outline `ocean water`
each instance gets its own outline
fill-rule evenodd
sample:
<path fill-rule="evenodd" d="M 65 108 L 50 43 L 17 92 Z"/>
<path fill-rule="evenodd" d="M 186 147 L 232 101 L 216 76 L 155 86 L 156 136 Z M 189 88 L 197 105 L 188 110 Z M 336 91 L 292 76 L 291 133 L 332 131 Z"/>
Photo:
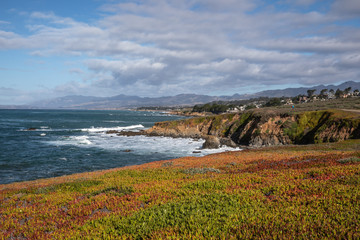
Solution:
<path fill-rule="evenodd" d="M 156 122 L 185 118 L 156 112 L 118 111 L 57 110 L 0 110 L 0 184 L 60 176 L 75 173 L 92 171 L 145 163 L 160 160 L 171 159 L 186 156 L 203 156 L 208 154 L 234 149 L 226 148 L 214 150 L 207 150 L 201 149 L 204 140 L 159 137 L 135 136 L 128 137 L 105 133 L 109 130 L 119 130 L 137 131 L 149 128 Z M 195 151 L 201 151 L 201 153 L 192 153 Z"/>

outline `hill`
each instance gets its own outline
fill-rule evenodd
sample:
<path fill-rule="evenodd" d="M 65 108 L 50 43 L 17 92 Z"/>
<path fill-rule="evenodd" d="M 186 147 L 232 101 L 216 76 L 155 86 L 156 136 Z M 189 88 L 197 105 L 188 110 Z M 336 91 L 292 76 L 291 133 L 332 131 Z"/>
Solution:
<path fill-rule="evenodd" d="M 216 101 L 227 101 L 253 98 L 260 97 L 271 97 L 292 96 L 296 96 L 300 94 L 306 94 L 307 90 L 312 89 L 316 89 L 319 91 L 324 88 L 336 90 L 338 88 L 342 90 L 351 86 L 353 90 L 360 89 L 360 82 L 349 81 L 337 86 L 333 85 L 320 85 L 309 88 L 290 88 L 279 90 L 272 90 L 264 91 L 252 94 L 235 94 L 231 96 L 214 96 L 191 94 L 181 94 L 174 96 L 168 96 L 153 98 L 148 97 L 130 96 L 122 94 L 111 97 L 103 97 L 81 96 L 75 95 L 52 99 L 38 101 L 30 104 L 32 106 L 39 108 L 57 109 L 61 108 L 72 109 L 114 109 L 129 108 L 153 106 L 190 106 Z"/>
<path fill-rule="evenodd" d="M 306 95 L 307 95 L 307 90 L 311 89 L 315 89 L 318 93 L 323 89 L 328 89 L 328 90 L 332 89 L 335 91 L 338 89 L 343 90 L 349 87 L 351 87 L 353 90 L 358 89 L 360 90 L 360 82 L 348 81 L 338 85 L 319 85 L 308 88 L 288 88 L 281 90 L 268 90 L 259 92 L 251 95 L 251 97 L 283 97 L 281 96 L 289 97 L 293 97 L 301 94 Z"/>
<path fill-rule="evenodd" d="M 116 96 L 110 97 L 102 97 L 80 96 L 69 96 L 36 102 L 32 103 L 31 105 L 41 108 L 60 109 L 58 108 L 75 109 L 110 109 L 133 108 L 141 106 L 176 106 L 193 105 L 206 102 L 219 100 L 219 98 L 210 96 L 203 95 L 189 94 L 182 94 L 174 96 L 170 96 L 154 98 L 133 96 L 129 96 L 121 94 Z"/>

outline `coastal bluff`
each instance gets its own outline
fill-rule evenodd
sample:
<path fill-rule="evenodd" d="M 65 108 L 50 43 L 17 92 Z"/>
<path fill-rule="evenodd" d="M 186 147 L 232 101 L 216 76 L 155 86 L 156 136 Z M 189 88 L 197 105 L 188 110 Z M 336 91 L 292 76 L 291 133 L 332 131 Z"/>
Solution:
<path fill-rule="evenodd" d="M 148 136 L 160 136 L 190 138 L 204 138 L 212 148 L 216 147 L 213 143 L 218 146 L 225 145 L 233 147 L 240 146 L 256 147 L 295 144 L 306 144 L 328 142 L 335 142 L 350 139 L 355 139 L 360 138 L 360 114 L 357 112 L 329 109 L 331 110 L 280 113 L 269 110 L 255 110 L 242 113 L 224 114 L 219 115 L 186 119 L 174 121 L 158 122 L 151 128 L 145 131 Z"/>

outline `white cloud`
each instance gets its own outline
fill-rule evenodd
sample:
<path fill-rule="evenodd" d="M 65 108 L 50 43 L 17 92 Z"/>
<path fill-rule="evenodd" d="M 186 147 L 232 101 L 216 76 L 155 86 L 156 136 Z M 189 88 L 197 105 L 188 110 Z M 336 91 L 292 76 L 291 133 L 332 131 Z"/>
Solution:
<path fill-rule="evenodd" d="M 80 94 L 85 93 L 98 95 L 118 93 L 141 95 L 167 95 L 190 91 L 207 94 L 214 92 L 230 92 L 248 86 L 291 84 L 306 84 L 331 83 L 348 80 L 356 80 L 360 70 L 355 68 L 359 62 L 360 36 L 359 26 L 336 24 L 348 20 L 347 12 L 358 20 L 359 5 L 356 0 L 336 0 L 332 5 L 327 1 L 322 1 L 330 10 L 329 12 L 311 9 L 307 12 L 277 9 L 275 5 L 262 8 L 264 1 L 237 0 L 201 0 L 171 1 L 146 0 L 137 2 L 122 2 L 112 1 L 101 8 L 103 12 L 100 19 L 91 23 L 79 22 L 67 17 L 59 16 L 52 12 L 33 12 L 29 18 L 28 27 L 31 33 L 28 37 L 12 32 L 0 30 L 0 49 L 27 49 L 35 56 L 80 56 L 86 59 L 82 70 L 70 68 L 69 72 L 78 73 L 84 81 L 65 83 L 54 90 L 60 93 Z M 315 0 L 298 0 L 284 3 L 305 7 L 314 4 Z"/>
<path fill-rule="evenodd" d="M 335 0 L 332 6 L 332 10 L 336 13 L 339 14 L 344 17 L 360 17 L 360 4 L 358 0 Z"/>
<path fill-rule="evenodd" d="M 355 41 L 349 42 L 351 41 L 342 41 L 338 39 L 323 37 L 313 37 L 309 38 L 297 38 L 289 39 L 285 38 L 280 40 L 270 40 L 261 44 L 263 47 L 285 51 L 293 52 L 297 51 L 302 52 L 327 53 L 335 53 L 352 52 L 357 51 L 360 47 L 360 42 Z"/>
<path fill-rule="evenodd" d="M 1 21 L 0 19 L 0 24 L 9 25 L 10 23 L 11 22 L 5 21 Z"/>

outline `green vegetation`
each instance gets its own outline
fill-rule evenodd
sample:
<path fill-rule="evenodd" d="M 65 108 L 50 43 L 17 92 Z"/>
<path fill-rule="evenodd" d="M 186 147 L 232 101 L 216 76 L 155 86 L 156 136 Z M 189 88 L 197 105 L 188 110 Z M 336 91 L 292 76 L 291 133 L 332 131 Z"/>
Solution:
<path fill-rule="evenodd" d="M 351 158 L 347 158 L 338 160 L 338 162 L 346 164 L 344 163 L 353 163 L 360 162 L 360 158 L 358 157 L 349 157 Z"/>
<path fill-rule="evenodd" d="M 270 110 L 275 111 L 278 113 L 291 113 L 295 112 L 295 113 L 307 111 L 314 111 L 332 109 L 351 109 L 360 110 L 360 97 L 354 97 L 352 98 L 330 99 L 326 101 L 316 101 L 299 104 L 294 104 L 294 108 L 293 110 L 291 106 L 287 105 L 286 105 L 275 107 L 264 108 L 263 110 L 267 109 Z"/>
<path fill-rule="evenodd" d="M 267 107 L 280 106 L 284 104 L 282 103 L 280 98 L 272 98 L 267 102 L 266 102 L 264 106 Z"/>
<path fill-rule="evenodd" d="M 335 142 L 341 140 L 355 138 L 360 138 L 360 114 L 355 110 L 348 111 L 337 109 L 331 109 L 315 111 L 296 111 L 287 109 L 285 112 L 282 108 L 275 109 L 273 108 L 265 108 L 246 111 L 242 113 L 234 113 L 187 119 L 178 121 L 157 123 L 157 126 L 165 130 L 173 129 L 173 132 L 179 132 L 184 128 L 192 128 L 191 134 L 204 135 L 213 135 L 222 138 L 229 138 L 237 144 L 250 145 L 254 143 L 255 137 L 260 136 L 260 139 L 264 139 L 269 136 L 274 136 L 280 139 L 284 139 L 282 144 L 304 144 L 326 142 Z"/>
<path fill-rule="evenodd" d="M 296 121 L 289 124 L 283 125 L 284 127 L 283 131 L 285 135 L 287 135 L 296 143 L 317 143 L 322 142 L 324 138 L 327 141 L 337 141 L 337 139 L 331 137 L 335 132 L 328 132 L 327 137 L 320 138 L 319 136 L 327 131 L 341 131 L 342 127 L 349 129 L 358 129 L 360 126 L 360 120 L 359 115 L 349 112 L 345 112 L 337 110 L 327 110 L 325 111 L 317 111 L 303 112 L 296 115 Z"/>
<path fill-rule="evenodd" d="M 119 197 L 124 195 L 128 195 L 134 192 L 133 188 L 132 187 L 122 186 L 118 186 L 114 187 L 110 187 L 103 189 L 95 191 L 91 193 L 91 196 L 94 196 L 102 194 L 109 194 L 115 196 L 119 196 Z"/>
<path fill-rule="evenodd" d="M 290 97 L 273 98 L 263 97 L 244 100 L 222 101 L 214 102 L 201 105 L 195 105 L 192 110 L 192 112 L 207 112 L 217 114 L 226 112 L 243 107 L 247 110 L 253 109 L 257 106 L 265 110 L 272 110 L 282 112 L 282 113 L 292 111 L 291 112 L 324 110 L 329 109 L 360 109 L 360 104 L 359 89 L 353 90 L 354 96 L 346 98 L 341 98 L 352 90 L 348 88 L 343 91 L 338 89 L 337 89 L 336 93 L 332 88 L 329 92 L 330 93 L 337 98 L 331 99 L 328 98 L 328 89 L 324 89 L 320 91 L 319 95 L 315 95 L 315 90 L 309 90 L 307 96 L 311 101 L 299 103 L 300 96 L 289 98 Z M 291 109 L 293 105 L 295 109 Z M 288 105 L 285 103 L 289 101 Z"/>
<path fill-rule="evenodd" d="M 84 180 L 80 179 L 73 182 L 68 182 L 50 186 L 41 188 L 29 189 L 25 189 L 20 192 L 26 193 L 30 193 L 45 194 L 58 191 L 61 192 L 79 192 L 83 193 L 87 191 L 90 187 L 95 186 L 102 184 L 102 181 L 96 180 Z"/>
<path fill-rule="evenodd" d="M 327 143 L 308 145 L 275 147 L 224 153 L 201 157 L 191 157 L 155 162 L 137 166 L 28 182 L 0 185 L 0 239 L 246 239 L 360 239 L 360 208 L 358 203 L 360 198 L 360 140 L 351 140 L 337 143 Z M 307 118 L 322 118 L 318 116 L 305 114 Z"/>
<path fill-rule="evenodd" d="M 213 104 L 207 103 L 207 104 L 201 105 L 196 105 L 194 106 L 192 111 L 195 112 L 210 112 L 216 114 L 222 113 L 227 111 L 230 108 L 235 106 L 222 104 L 212 103 Z"/>
<path fill-rule="evenodd" d="M 185 168 L 184 173 L 189 174 L 204 174 L 210 172 L 220 173 L 221 171 L 219 169 L 209 168 L 188 168 L 190 169 L 186 169 Z"/>

